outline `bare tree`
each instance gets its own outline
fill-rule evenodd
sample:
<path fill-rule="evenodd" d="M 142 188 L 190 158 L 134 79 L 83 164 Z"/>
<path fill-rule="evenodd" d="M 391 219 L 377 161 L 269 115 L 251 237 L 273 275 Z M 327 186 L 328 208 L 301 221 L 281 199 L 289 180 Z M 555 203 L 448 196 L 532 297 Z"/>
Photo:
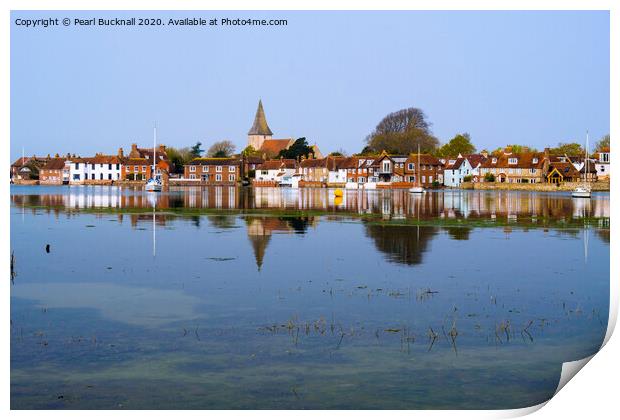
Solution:
<path fill-rule="evenodd" d="M 207 154 L 210 157 L 228 157 L 232 155 L 235 151 L 236 147 L 231 141 L 227 140 L 221 140 L 223 141 L 216 142 L 208 149 Z"/>
<path fill-rule="evenodd" d="M 423 152 L 433 152 L 437 147 L 439 143 L 430 131 L 430 124 L 426 119 L 424 112 L 417 108 L 408 108 L 396 112 L 390 113 L 379 122 L 374 131 L 366 139 L 367 146 L 365 150 L 369 151 L 380 152 L 384 150 L 390 153 L 408 154 L 417 151 L 418 145 Z"/>

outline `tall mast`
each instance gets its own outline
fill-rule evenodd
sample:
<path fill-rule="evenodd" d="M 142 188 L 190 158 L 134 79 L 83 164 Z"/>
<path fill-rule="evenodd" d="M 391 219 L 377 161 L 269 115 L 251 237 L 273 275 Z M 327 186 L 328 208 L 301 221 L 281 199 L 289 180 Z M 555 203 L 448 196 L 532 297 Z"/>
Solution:
<path fill-rule="evenodd" d="M 589 186 L 588 170 L 589 166 L 588 158 L 589 158 L 588 146 L 589 148 L 589 130 L 587 130 L 586 135 L 586 148 L 585 153 L 586 157 L 585 164 L 585 172 L 586 182 Z"/>
<path fill-rule="evenodd" d="M 418 185 L 421 185 L 420 180 L 420 147 L 419 142 L 418 144 L 418 178 L 417 176 Z"/>
<path fill-rule="evenodd" d="M 156 139 L 157 135 L 156 128 L 156 124 L 154 124 L 154 128 L 153 145 L 153 162 L 152 179 L 155 179 L 156 158 Z"/>

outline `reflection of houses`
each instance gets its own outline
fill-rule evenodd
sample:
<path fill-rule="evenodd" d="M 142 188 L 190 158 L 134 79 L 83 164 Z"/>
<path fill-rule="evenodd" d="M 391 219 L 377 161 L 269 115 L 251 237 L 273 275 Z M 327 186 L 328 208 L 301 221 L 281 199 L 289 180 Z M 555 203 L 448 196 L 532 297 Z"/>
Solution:
<path fill-rule="evenodd" d="M 437 234 L 439 230 L 433 227 L 401 226 L 395 226 L 372 224 L 366 224 L 365 228 L 367 236 L 373 239 L 375 245 L 378 250 L 386 254 L 388 261 L 411 265 L 416 265 L 422 263 L 423 255 L 427 250 L 431 240 Z"/>

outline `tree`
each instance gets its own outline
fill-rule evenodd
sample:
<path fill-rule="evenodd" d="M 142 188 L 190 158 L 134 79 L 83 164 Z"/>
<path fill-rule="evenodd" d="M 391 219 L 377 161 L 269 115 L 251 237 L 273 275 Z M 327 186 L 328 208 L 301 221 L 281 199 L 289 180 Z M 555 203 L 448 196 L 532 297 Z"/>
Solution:
<path fill-rule="evenodd" d="M 494 174 L 487 172 L 484 177 L 484 180 L 487 182 L 495 182 L 495 178 Z"/>
<path fill-rule="evenodd" d="M 173 147 L 166 147 L 166 151 L 169 159 L 172 165 L 172 173 L 183 173 L 184 165 L 188 163 L 196 157 L 192 153 L 191 148 L 187 147 L 182 148 L 178 149 Z"/>
<path fill-rule="evenodd" d="M 460 154 L 464 156 L 471 154 L 475 152 L 475 146 L 471 143 L 471 139 L 469 133 L 461 133 L 463 134 L 458 134 L 454 137 L 447 143 L 441 146 L 437 152 L 438 156 L 443 157 L 455 157 Z"/>
<path fill-rule="evenodd" d="M 203 144 L 201 142 L 197 142 L 194 146 L 191 147 L 191 153 L 193 157 L 197 158 L 201 157 L 201 156 L 204 151 L 204 150 L 199 147 Z"/>
<path fill-rule="evenodd" d="M 550 149 L 550 153 L 556 155 L 579 156 L 585 154 L 584 150 L 579 143 L 558 143 L 558 147 Z"/>
<path fill-rule="evenodd" d="M 308 146 L 307 142 L 305 137 L 301 137 L 296 140 L 288 149 L 284 149 L 279 152 L 277 157 L 280 157 L 288 159 L 298 159 L 301 157 L 309 158 L 314 153 L 312 147 Z"/>
<path fill-rule="evenodd" d="M 255 149 L 252 145 L 248 145 L 245 149 L 242 150 L 241 154 L 246 157 L 255 156 L 260 156 L 260 152 Z"/>
<path fill-rule="evenodd" d="M 384 150 L 389 153 L 402 154 L 408 154 L 413 152 L 417 152 L 418 145 L 423 152 L 431 152 L 435 150 L 438 144 L 437 139 L 430 133 L 430 124 L 427 120 L 423 111 L 417 108 L 408 108 L 389 114 L 380 121 L 373 132 L 366 139 L 367 146 L 368 150 L 376 153 Z"/>
<path fill-rule="evenodd" d="M 343 151 L 345 150 L 341 148 L 335 151 L 330 153 L 329 155 L 332 156 L 346 156 L 346 151 Z"/>
<path fill-rule="evenodd" d="M 601 138 L 596 144 L 595 147 L 595 151 L 600 151 L 604 149 L 609 149 L 610 147 L 610 136 L 611 135 L 607 134 Z"/>
<path fill-rule="evenodd" d="M 207 155 L 210 157 L 227 157 L 231 156 L 234 152 L 236 147 L 231 141 L 227 140 L 216 142 L 208 149 Z"/>

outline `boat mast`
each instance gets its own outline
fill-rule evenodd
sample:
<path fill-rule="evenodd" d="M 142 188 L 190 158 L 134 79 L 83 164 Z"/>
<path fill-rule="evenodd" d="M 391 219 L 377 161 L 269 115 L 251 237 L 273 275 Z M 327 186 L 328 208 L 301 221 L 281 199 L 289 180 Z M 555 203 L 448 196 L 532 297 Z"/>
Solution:
<path fill-rule="evenodd" d="M 418 142 L 418 173 L 417 182 L 418 186 L 421 186 L 420 179 L 420 146 Z"/>
<path fill-rule="evenodd" d="M 585 175 L 586 183 L 589 187 L 588 168 L 589 168 L 588 161 L 589 156 L 588 152 L 589 142 L 589 130 L 587 130 L 586 135 L 586 144 L 585 157 L 586 155 L 585 164 Z"/>
<path fill-rule="evenodd" d="M 154 181 L 155 177 L 156 159 L 156 139 L 157 135 L 156 128 L 156 124 L 154 124 L 154 128 L 153 145 L 153 164 L 152 177 L 151 177 Z"/>

